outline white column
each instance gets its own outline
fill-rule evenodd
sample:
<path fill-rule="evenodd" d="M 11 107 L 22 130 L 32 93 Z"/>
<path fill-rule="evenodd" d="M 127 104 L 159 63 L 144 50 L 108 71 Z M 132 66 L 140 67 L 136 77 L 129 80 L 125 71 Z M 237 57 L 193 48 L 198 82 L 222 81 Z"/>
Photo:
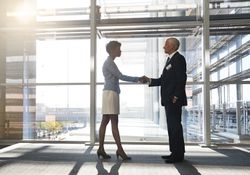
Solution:
<path fill-rule="evenodd" d="M 91 32 L 90 37 L 90 141 L 92 145 L 94 145 L 96 140 L 96 32 L 96 21 L 97 17 L 96 8 L 96 0 L 91 0 L 90 15 L 90 28 Z"/>
<path fill-rule="evenodd" d="M 204 144 L 208 147 L 211 143 L 210 123 L 210 79 L 209 81 L 210 73 L 209 69 L 210 61 L 209 42 L 209 1 L 202 1 L 202 6 L 203 30 L 202 37 L 203 45 L 202 56 L 203 76 L 204 85 L 203 86 L 203 111 L 204 124 L 203 122 L 204 130 L 203 134 L 204 138 Z"/>
<path fill-rule="evenodd" d="M 6 60 L 6 52 L 5 54 L 6 47 L 5 49 L 6 42 L 5 38 L 0 35 L 0 134 L 0 139 L 3 139 L 5 134 L 5 89 L 6 89 L 4 85 L 1 85 L 1 84 L 5 84 L 5 82 L 6 76 L 5 78 L 6 72 L 5 74 L 6 68 L 6 63 L 5 58 Z M 5 17 L 6 12 L 5 8 L 6 6 L 6 2 L 4 1 L 0 1 L 0 28 L 3 27 L 5 27 L 6 18 Z"/>

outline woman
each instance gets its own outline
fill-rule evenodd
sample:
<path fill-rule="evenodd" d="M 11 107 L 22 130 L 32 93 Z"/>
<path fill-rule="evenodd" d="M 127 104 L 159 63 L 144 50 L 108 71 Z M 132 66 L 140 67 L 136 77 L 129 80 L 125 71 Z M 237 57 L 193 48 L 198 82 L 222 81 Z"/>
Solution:
<path fill-rule="evenodd" d="M 106 127 L 110 120 L 111 120 L 112 129 L 112 133 L 117 146 L 116 156 L 119 158 L 119 156 L 124 160 L 129 160 L 132 158 L 127 156 L 122 147 L 119 132 L 118 126 L 119 104 L 119 96 L 120 90 L 119 83 L 119 79 L 124 81 L 137 82 L 139 81 L 143 82 L 144 78 L 134 77 L 123 75 L 119 70 L 114 61 L 116 57 L 121 57 L 121 49 L 120 51 L 121 44 L 117 41 L 110 41 L 106 46 L 106 50 L 109 55 L 103 65 L 102 69 L 105 80 L 103 92 L 102 107 L 102 112 L 103 116 L 99 131 L 99 148 L 97 151 L 97 155 L 99 159 L 101 155 L 105 160 L 112 157 L 106 153 L 104 147 L 104 142 Z"/>

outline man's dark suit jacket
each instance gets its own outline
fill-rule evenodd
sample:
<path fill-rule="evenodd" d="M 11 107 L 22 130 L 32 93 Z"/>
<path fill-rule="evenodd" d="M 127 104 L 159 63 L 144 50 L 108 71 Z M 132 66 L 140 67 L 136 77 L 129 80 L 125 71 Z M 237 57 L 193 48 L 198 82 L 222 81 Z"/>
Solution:
<path fill-rule="evenodd" d="M 178 52 L 176 52 L 171 59 L 165 66 L 162 73 L 161 77 L 157 79 L 151 79 L 151 82 L 149 86 L 161 86 L 161 102 L 162 106 L 168 106 L 169 103 L 172 103 L 173 96 L 179 97 L 177 98 L 176 104 L 183 106 L 187 106 L 187 99 L 185 89 L 186 82 L 187 78 L 186 71 L 186 61 L 184 57 Z"/>

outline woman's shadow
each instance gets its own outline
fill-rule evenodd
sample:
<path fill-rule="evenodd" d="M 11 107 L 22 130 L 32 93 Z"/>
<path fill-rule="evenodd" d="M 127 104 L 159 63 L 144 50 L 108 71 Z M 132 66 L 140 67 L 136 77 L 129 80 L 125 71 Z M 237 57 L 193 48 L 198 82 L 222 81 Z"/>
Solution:
<path fill-rule="evenodd" d="M 103 161 L 99 159 L 97 162 L 96 167 L 96 168 L 98 172 L 98 174 L 96 175 L 119 175 L 119 171 L 118 171 L 122 163 L 122 161 L 116 161 L 116 162 L 112 167 L 110 170 L 110 172 L 109 172 L 105 169 L 103 165 Z"/>

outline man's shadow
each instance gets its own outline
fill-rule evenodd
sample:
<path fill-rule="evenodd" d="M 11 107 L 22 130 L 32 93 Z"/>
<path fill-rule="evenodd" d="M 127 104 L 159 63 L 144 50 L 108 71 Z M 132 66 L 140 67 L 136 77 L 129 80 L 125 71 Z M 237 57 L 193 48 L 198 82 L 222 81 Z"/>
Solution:
<path fill-rule="evenodd" d="M 179 163 L 175 163 L 174 165 L 180 174 L 181 175 L 201 175 L 198 171 L 192 164 L 192 163 L 186 160 L 182 161 L 184 162 Z"/>
<path fill-rule="evenodd" d="M 119 175 L 119 169 L 122 163 L 122 161 L 116 161 L 116 162 L 112 167 L 110 170 L 110 172 L 109 172 L 105 169 L 103 165 L 103 161 L 99 159 L 98 160 L 96 166 L 96 168 L 98 172 L 98 174 L 96 175 Z"/>

